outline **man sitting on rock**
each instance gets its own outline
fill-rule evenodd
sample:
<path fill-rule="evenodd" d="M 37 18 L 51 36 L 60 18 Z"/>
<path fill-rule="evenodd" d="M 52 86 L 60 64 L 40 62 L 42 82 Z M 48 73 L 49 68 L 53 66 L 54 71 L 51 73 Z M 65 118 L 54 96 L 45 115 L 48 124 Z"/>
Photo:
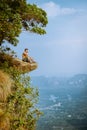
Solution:
<path fill-rule="evenodd" d="M 31 63 L 35 63 L 36 62 L 32 59 L 34 58 L 31 58 L 28 54 L 28 49 L 26 47 L 22 55 L 22 61 Z"/>

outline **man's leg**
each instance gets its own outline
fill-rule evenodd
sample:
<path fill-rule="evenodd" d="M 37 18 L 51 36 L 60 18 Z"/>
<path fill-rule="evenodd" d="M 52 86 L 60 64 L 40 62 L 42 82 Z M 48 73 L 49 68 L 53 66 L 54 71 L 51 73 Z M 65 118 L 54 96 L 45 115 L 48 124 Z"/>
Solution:
<path fill-rule="evenodd" d="M 35 63 L 34 59 L 30 57 L 31 58 L 31 62 L 34 63 Z"/>

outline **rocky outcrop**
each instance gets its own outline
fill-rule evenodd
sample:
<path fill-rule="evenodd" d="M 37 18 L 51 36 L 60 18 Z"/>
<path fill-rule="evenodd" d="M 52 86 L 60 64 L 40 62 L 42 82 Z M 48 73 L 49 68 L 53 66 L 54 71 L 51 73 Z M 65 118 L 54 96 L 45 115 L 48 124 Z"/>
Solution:
<path fill-rule="evenodd" d="M 6 106 L 5 108 L 6 102 L 7 100 L 9 95 L 11 94 L 11 90 L 12 88 L 13 82 L 10 76 L 11 75 L 9 75 L 1 69 L 0 72 L 0 130 L 9 130 L 10 128 L 10 116 L 12 115 L 8 115 L 8 113 L 6 111 Z M 36 69 L 38 65 L 36 64 L 38 63 L 32 63 L 24 62 L 21 60 L 17 58 L 15 58 L 9 55 L 2 53 L 0 53 L 0 67 L 3 68 L 3 64 L 6 63 L 8 63 L 8 67 L 11 67 L 9 66 L 13 67 L 21 73 L 19 74 L 27 73 Z M 21 130 L 25 130 L 26 129 L 20 128 Z"/>
<path fill-rule="evenodd" d="M 20 71 L 21 73 L 25 73 L 35 70 L 38 66 L 36 62 L 32 63 L 25 62 L 17 58 L 14 58 L 12 61 L 13 66 L 17 68 L 16 69 Z"/>
<path fill-rule="evenodd" d="M 13 57 L 10 55 L 8 55 L 4 53 L 0 53 L 0 64 L 5 63 L 3 62 L 8 62 L 8 65 L 11 66 L 15 67 L 19 72 L 20 70 L 20 73 L 25 73 L 35 70 L 38 66 L 38 64 L 36 62 L 32 63 L 25 62 L 20 59 Z"/>

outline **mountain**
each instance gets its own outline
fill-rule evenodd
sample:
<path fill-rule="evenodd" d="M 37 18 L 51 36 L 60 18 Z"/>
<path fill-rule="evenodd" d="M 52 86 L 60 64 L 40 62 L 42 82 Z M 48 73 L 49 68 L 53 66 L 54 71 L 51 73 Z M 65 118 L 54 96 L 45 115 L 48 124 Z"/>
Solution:
<path fill-rule="evenodd" d="M 42 89 L 47 88 L 47 85 L 49 89 L 49 87 L 52 88 L 57 88 L 61 86 L 62 87 L 66 87 L 64 86 L 68 87 L 72 86 L 77 87 L 79 86 L 80 88 L 81 86 L 84 87 L 84 85 L 87 85 L 87 74 L 79 74 L 72 77 L 68 78 L 51 77 L 40 76 L 36 77 L 31 77 L 31 83 L 36 86 L 38 86 L 38 88 Z"/>
<path fill-rule="evenodd" d="M 31 77 L 31 83 L 33 86 L 37 86 L 39 90 L 39 101 L 38 106 L 39 108 L 44 114 L 40 119 L 37 125 L 37 130 L 75 130 L 87 130 L 87 123 L 84 122 L 87 122 L 87 75 L 85 74 L 79 74 L 72 77 L 67 78 L 51 77 L 40 76 L 38 77 Z"/>

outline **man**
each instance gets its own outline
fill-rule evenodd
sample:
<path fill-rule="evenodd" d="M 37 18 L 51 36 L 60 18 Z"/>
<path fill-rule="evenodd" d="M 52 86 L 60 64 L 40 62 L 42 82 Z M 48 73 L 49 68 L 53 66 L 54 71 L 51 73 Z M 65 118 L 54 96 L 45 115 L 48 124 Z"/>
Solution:
<path fill-rule="evenodd" d="M 32 59 L 34 58 L 31 58 L 28 54 L 28 49 L 26 47 L 22 55 L 22 60 L 25 62 L 34 63 L 36 62 Z"/>

